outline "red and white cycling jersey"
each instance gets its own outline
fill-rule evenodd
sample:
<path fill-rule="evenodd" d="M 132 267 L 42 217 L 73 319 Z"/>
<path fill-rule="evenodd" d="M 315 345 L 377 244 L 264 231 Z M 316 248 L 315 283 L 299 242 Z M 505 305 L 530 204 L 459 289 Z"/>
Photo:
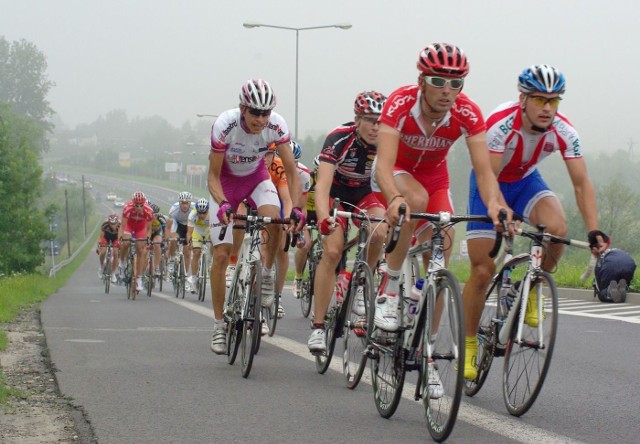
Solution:
<path fill-rule="evenodd" d="M 139 209 L 135 207 L 133 201 L 128 201 L 125 205 L 123 209 L 122 217 L 127 219 L 127 227 L 136 228 L 146 227 L 147 223 L 152 221 L 154 217 L 152 208 L 146 203 Z"/>
<path fill-rule="evenodd" d="M 286 123 L 283 117 L 276 113 L 272 112 L 266 125 L 260 134 L 251 134 L 247 129 L 241 117 L 240 108 L 224 111 L 216 120 L 212 128 L 211 137 L 211 150 L 215 152 L 224 153 L 225 157 L 222 167 L 222 174 L 240 177 L 248 176 L 265 167 L 264 158 L 272 144 L 278 145 L 290 142 L 290 134 Z"/>
<path fill-rule="evenodd" d="M 507 102 L 497 107 L 487 119 L 487 142 L 491 154 L 503 154 L 502 165 L 498 178 L 500 182 L 510 183 L 521 179 L 532 173 L 543 159 L 556 151 L 560 151 L 564 160 L 573 159 L 582 157 L 580 142 L 578 134 L 576 130 L 564 115 L 557 113 L 550 127 L 544 133 L 530 134 L 522 129 L 522 111 L 518 102 Z"/>
<path fill-rule="evenodd" d="M 461 136 L 470 137 L 483 132 L 486 128 L 484 119 L 478 105 L 462 93 L 458 95 L 451 109 L 437 127 L 430 138 L 420 120 L 420 105 L 421 95 L 418 85 L 411 85 L 397 89 L 390 95 L 385 104 L 379 122 L 395 129 L 400 132 L 400 139 L 395 169 L 401 169 L 408 172 L 423 171 L 434 172 L 439 169 L 439 173 L 446 171 L 446 156 L 452 144 Z"/>

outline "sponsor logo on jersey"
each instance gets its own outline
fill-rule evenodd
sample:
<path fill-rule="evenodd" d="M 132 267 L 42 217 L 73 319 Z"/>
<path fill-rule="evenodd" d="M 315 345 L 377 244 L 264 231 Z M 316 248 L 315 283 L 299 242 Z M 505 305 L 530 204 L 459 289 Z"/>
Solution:
<path fill-rule="evenodd" d="M 453 111 L 470 120 L 474 124 L 478 124 L 478 117 L 470 105 L 466 104 L 461 104 L 454 102 L 452 109 Z"/>
<path fill-rule="evenodd" d="M 280 126 L 280 125 L 272 123 L 270 120 L 265 127 L 276 132 L 277 133 L 279 137 L 283 137 L 285 133 L 284 132 Z"/>
<path fill-rule="evenodd" d="M 386 114 L 388 117 L 392 117 L 396 110 L 401 107 L 408 103 L 416 101 L 416 97 L 412 95 L 403 96 L 395 97 L 392 103 L 388 106 L 386 110 Z"/>
<path fill-rule="evenodd" d="M 234 155 L 232 156 L 228 156 L 227 159 L 230 163 L 234 164 L 238 164 L 251 163 L 255 162 L 260 158 L 257 156 L 246 156 Z"/>
<path fill-rule="evenodd" d="M 501 130 L 503 134 L 507 134 L 513 127 L 514 119 L 515 121 L 515 116 L 511 115 L 503 124 L 499 125 L 499 129 Z"/>
<path fill-rule="evenodd" d="M 231 131 L 233 128 L 237 127 L 238 123 L 237 121 L 232 121 L 222 132 L 223 138 L 227 136 Z"/>
<path fill-rule="evenodd" d="M 402 134 L 401 137 L 402 141 L 408 146 L 415 149 L 424 150 L 429 150 L 431 151 L 448 149 L 453 143 L 450 139 L 442 137 L 433 137 L 429 138 L 423 135 L 406 135 Z"/>

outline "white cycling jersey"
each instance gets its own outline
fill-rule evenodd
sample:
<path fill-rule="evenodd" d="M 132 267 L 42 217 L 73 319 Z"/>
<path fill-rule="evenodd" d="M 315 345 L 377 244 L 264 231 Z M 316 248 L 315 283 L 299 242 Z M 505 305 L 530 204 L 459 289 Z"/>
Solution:
<path fill-rule="evenodd" d="M 195 209 L 195 203 L 191 202 L 189 209 L 185 213 L 181 210 L 179 202 L 175 202 L 171 207 L 169 211 L 168 217 L 173 220 L 177 224 L 173 224 L 172 231 L 174 231 L 178 224 L 187 225 L 189 215 L 191 211 Z"/>
<path fill-rule="evenodd" d="M 212 151 L 226 154 L 222 167 L 222 174 L 240 177 L 248 176 L 256 172 L 260 168 L 265 169 L 264 158 L 271 146 L 289 143 L 290 135 L 287 125 L 283 117 L 272 111 L 264 130 L 258 134 L 252 134 L 247 130 L 241 117 L 241 113 L 239 107 L 224 112 L 216 120 L 212 128 L 211 139 Z"/>
<path fill-rule="evenodd" d="M 300 180 L 303 195 L 308 193 L 310 189 L 311 183 L 311 177 L 309 169 L 305 165 L 300 162 L 297 162 L 297 170 Z"/>

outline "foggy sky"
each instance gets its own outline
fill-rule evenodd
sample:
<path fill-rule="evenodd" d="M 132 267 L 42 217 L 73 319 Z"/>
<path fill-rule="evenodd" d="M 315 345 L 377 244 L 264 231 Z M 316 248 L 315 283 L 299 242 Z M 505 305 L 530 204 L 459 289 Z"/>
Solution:
<path fill-rule="evenodd" d="M 440 40 L 458 45 L 467 53 L 472 67 L 464 91 L 479 104 L 485 116 L 500 103 L 517 98 L 516 77 L 527 65 L 545 63 L 558 67 L 567 77 L 567 90 L 560 108 L 578 129 L 585 152 L 627 148 L 630 139 L 640 142 L 637 105 L 640 101 L 640 90 L 636 76 L 640 63 L 637 53 L 640 46 L 640 6 L 636 1 L 548 0 L 533 2 L 514 0 L 452 1 L 354 0 L 292 1 L 140 0 L 0 0 L 0 34 L 10 41 L 23 38 L 34 43 L 47 57 L 49 79 L 56 83 L 48 98 L 67 127 L 90 122 L 114 109 L 125 109 L 129 118 L 160 115 L 176 126 L 199 119 L 195 113 L 216 114 L 238 105 L 238 89 L 247 78 L 260 77 L 270 81 L 278 97 L 277 111 L 284 116 L 293 132 L 295 100 L 295 31 L 265 28 L 244 29 L 243 21 L 293 27 L 321 26 L 347 22 L 354 26 L 348 31 L 334 28 L 299 32 L 299 123 L 300 136 L 325 134 L 339 124 L 352 118 L 353 99 L 359 91 L 373 89 L 388 94 L 399 86 L 417 82 L 416 59 L 421 47 Z"/>

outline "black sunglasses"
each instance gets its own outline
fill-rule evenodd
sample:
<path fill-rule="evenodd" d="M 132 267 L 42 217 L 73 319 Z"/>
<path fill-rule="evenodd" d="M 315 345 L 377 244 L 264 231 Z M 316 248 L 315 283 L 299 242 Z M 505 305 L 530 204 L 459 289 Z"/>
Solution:
<path fill-rule="evenodd" d="M 258 117 L 263 116 L 270 116 L 271 112 L 271 110 L 262 110 L 251 108 L 247 108 L 249 113 L 254 116 Z"/>

